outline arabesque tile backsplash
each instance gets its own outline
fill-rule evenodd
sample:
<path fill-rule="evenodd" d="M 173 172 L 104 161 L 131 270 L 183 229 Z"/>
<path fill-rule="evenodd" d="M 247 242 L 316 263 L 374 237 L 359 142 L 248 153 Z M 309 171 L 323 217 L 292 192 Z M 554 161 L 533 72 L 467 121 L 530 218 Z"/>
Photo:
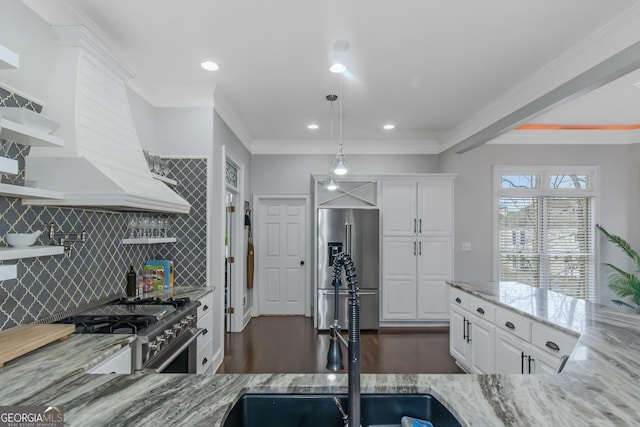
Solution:
<path fill-rule="evenodd" d="M 174 260 L 177 285 L 201 286 L 206 284 L 206 227 L 207 159 L 169 159 L 170 176 L 179 182 L 175 190 L 193 205 L 190 215 L 171 215 L 170 235 L 178 238 L 178 243 L 162 245 L 122 245 L 122 238 L 128 234 L 127 221 L 131 214 L 49 207 L 34 207 L 23 205 L 20 198 L 0 197 L 0 246 L 6 246 L 4 235 L 8 232 L 30 232 L 44 229 L 45 225 L 55 222 L 60 231 L 87 231 L 87 242 L 72 244 L 71 256 L 60 255 L 6 261 L 2 264 L 17 264 L 17 279 L 0 281 L 0 329 L 5 329 L 21 323 L 28 323 L 77 306 L 123 292 L 125 287 L 125 274 L 130 264 L 138 268 L 150 258 Z M 41 107 L 0 87 L 0 106 L 19 106 L 40 112 Z M 17 159 L 23 175 L 24 157 L 28 155 L 29 147 L 19 145 L 0 139 L 3 148 L 8 148 L 6 157 Z M 50 243 L 45 232 L 36 244 L 46 245 Z"/>

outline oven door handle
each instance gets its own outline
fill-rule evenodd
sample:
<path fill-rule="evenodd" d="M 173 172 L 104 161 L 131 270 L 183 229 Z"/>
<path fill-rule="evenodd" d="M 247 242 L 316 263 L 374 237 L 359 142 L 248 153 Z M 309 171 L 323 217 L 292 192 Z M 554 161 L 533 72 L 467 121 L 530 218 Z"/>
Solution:
<path fill-rule="evenodd" d="M 186 349 L 204 332 L 205 328 L 198 328 L 195 334 L 177 350 L 173 352 L 173 354 L 158 367 L 153 370 L 157 373 L 162 373 L 167 367 L 170 364 Z"/>

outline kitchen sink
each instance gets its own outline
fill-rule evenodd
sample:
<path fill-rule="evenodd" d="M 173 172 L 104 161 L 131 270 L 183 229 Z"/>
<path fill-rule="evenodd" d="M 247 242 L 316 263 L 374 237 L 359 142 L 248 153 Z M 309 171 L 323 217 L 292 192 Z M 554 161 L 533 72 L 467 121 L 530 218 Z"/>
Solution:
<path fill-rule="evenodd" d="M 222 427 L 343 427 L 343 422 L 339 411 L 333 400 L 334 394 L 244 394 L 231 410 Z M 461 425 L 450 412 L 439 401 L 429 394 L 362 394 L 361 402 L 362 427 L 401 427 L 401 417 L 406 416 L 429 421 L 436 427 L 451 426 L 460 427 Z M 343 408 L 348 409 L 347 395 L 337 395 L 340 399 Z"/>

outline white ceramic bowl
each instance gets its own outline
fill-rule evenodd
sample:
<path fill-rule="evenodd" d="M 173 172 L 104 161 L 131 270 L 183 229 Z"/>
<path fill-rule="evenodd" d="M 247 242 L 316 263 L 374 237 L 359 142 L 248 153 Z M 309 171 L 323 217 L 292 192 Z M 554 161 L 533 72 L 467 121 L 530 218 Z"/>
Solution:
<path fill-rule="evenodd" d="M 5 240 L 10 246 L 18 248 L 25 248 L 30 246 L 34 244 L 41 233 L 34 232 L 36 233 L 7 233 L 5 236 Z"/>

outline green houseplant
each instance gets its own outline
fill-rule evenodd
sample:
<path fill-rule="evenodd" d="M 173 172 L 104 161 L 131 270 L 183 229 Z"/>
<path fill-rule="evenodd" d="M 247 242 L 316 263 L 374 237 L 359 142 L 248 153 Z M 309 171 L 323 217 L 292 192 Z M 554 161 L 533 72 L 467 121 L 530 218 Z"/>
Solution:
<path fill-rule="evenodd" d="M 608 287 L 615 292 L 617 296 L 623 298 L 630 297 L 635 306 L 627 302 L 617 299 L 611 300 L 616 304 L 632 308 L 640 314 L 640 280 L 636 274 L 626 272 L 626 271 L 609 263 L 604 264 L 611 270 Z M 640 255 L 630 245 L 627 241 L 620 237 L 610 233 L 600 225 L 596 223 L 596 226 L 610 242 L 617 246 L 634 261 L 636 272 L 640 271 Z"/>

